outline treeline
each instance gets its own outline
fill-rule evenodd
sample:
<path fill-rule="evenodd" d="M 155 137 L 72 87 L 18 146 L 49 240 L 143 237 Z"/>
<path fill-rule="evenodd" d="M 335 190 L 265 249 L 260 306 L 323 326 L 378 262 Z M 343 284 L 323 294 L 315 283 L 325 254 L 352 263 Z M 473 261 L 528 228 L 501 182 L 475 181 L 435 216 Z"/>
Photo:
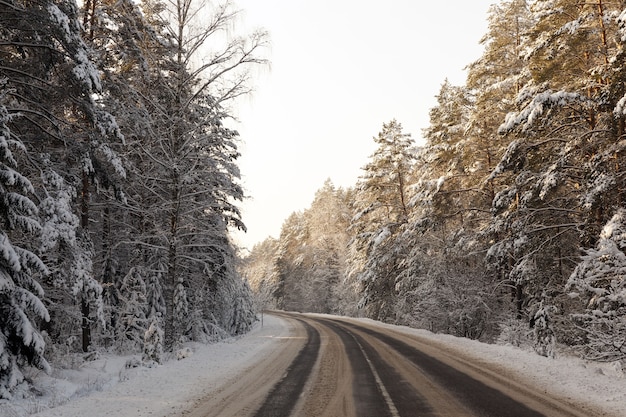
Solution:
<path fill-rule="evenodd" d="M 277 241 L 270 239 L 255 247 L 244 270 L 255 290 L 278 308 L 346 314 L 358 314 L 380 320 L 490 341 L 532 346 L 541 355 L 554 356 L 556 344 L 578 347 L 587 358 L 605 361 L 626 360 L 626 208 L 624 204 L 626 177 L 625 129 L 626 99 L 626 2 L 553 0 L 547 1 L 510 0 L 491 6 L 483 55 L 469 66 L 466 84 L 458 87 L 444 81 L 430 116 L 430 125 L 423 132 L 427 144 L 418 148 L 396 120 L 385 124 L 375 140 L 379 146 L 365 166 L 359 181 L 351 190 L 337 189 L 327 182 L 309 209 L 288 218 Z"/>
<path fill-rule="evenodd" d="M 86 0 L 79 9 L 75 0 L 1 1 L 0 7 L 0 398 L 10 398 L 24 380 L 23 370 L 27 365 L 49 370 L 48 360 L 63 360 L 68 353 L 109 348 L 122 352 L 144 352 L 144 360 L 159 362 L 162 349 L 170 350 L 183 340 L 208 340 L 246 331 L 254 318 L 250 291 L 236 270 L 237 254 L 228 234 L 229 227 L 244 229 L 237 203 L 243 197 L 238 168 L 238 133 L 225 125 L 232 100 L 249 91 L 248 70 L 261 64 L 266 35 L 261 32 L 239 37 L 231 35 L 238 13 L 229 2 L 217 5 L 196 0 L 174 2 L 118 0 Z"/>

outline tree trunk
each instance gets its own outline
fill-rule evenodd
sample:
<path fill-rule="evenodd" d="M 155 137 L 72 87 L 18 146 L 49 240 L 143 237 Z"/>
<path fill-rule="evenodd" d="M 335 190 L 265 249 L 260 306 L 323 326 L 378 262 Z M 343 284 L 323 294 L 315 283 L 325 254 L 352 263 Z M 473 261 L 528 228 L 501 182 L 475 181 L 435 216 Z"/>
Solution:
<path fill-rule="evenodd" d="M 515 295 L 516 311 L 516 315 L 517 319 L 521 320 L 524 316 L 523 311 L 524 298 L 523 291 L 523 285 L 521 284 L 516 284 L 515 287 Z"/>
<path fill-rule="evenodd" d="M 82 348 L 83 352 L 88 352 L 91 342 L 90 323 L 89 318 L 90 312 L 90 308 L 89 304 L 83 296 L 81 303 L 81 308 L 82 322 L 81 326 L 82 330 Z"/>
<path fill-rule="evenodd" d="M 81 303 L 81 309 L 82 321 L 81 325 L 82 335 L 82 348 L 83 352 L 88 352 L 91 343 L 90 320 L 89 318 L 90 314 L 90 306 L 85 293 L 84 288 Z M 81 226 L 86 239 L 88 235 L 89 211 L 89 179 L 87 173 L 83 170 L 82 177 L 81 208 Z"/>
<path fill-rule="evenodd" d="M 170 218 L 170 226 L 168 256 L 168 270 L 164 277 L 166 281 L 163 287 L 163 291 L 166 307 L 166 312 L 164 333 L 165 345 L 166 350 L 172 350 L 177 336 L 174 313 L 175 309 L 175 302 L 174 298 L 177 279 L 177 266 L 178 244 L 177 240 L 179 213 L 179 187 L 178 174 L 175 172 L 172 177 L 173 181 L 173 187 L 170 201 L 172 208 L 169 214 Z"/>
<path fill-rule="evenodd" d="M 174 298 L 176 278 L 176 246 L 174 242 L 170 242 L 168 253 L 168 269 L 167 274 L 164 275 L 166 281 L 163 286 L 163 294 L 165 302 L 166 311 L 164 331 L 164 348 L 169 351 L 173 349 L 176 337 L 175 333 L 174 316 Z"/>

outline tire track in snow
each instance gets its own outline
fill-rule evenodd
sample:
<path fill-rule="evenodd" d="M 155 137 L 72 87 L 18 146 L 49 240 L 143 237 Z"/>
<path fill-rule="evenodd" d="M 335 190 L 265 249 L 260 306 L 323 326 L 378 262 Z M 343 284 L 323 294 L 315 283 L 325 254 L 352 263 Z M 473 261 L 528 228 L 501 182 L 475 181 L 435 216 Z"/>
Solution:
<path fill-rule="evenodd" d="M 307 332 L 307 341 L 294 360 L 284 376 L 272 389 L 260 408 L 254 415 L 254 417 L 286 417 L 290 416 L 295 407 L 315 365 L 320 347 L 320 336 L 318 331 L 306 322 L 300 319 L 294 318 L 304 326 Z"/>

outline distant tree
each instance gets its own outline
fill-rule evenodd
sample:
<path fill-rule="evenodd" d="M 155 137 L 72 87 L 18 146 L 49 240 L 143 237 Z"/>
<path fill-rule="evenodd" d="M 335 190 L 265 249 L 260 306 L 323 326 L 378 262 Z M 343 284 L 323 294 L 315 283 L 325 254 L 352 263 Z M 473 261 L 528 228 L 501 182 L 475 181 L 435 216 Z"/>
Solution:
<path fill-rule="evenodd" d="M 310 253 L 306 247 L 308 240 L 308 229 L 304 217 L 302 213 L 297 212 L 290 215 L 284 222 L 281 228 L 278 250 L 274 266 L 277 283 L 277 287 L 275 293 L 278 308 L 288 310 L 297 311 L 303 309 L 303 305 L 306 300 L 307 294 L 303 293 L 299 281 L 304 277 L 307 270 L 310 270 Z"/>
<path fill-rule="evenodd" d="M 312 252 L 312 262 L 311 269 L 301 281 L 308 287 L 307 293 L 314 304 L 310 309 L 315 312 L 326 313 L 344 313 L 341 302 L 345 277 L 348 235 L 347 231 L 351 214 L 345 198 L 345 191 L 335 187 L 329 179 L 324 184 L 322 188 L 317 191 L 310 207 L 304 214 L 309 230 L 309 241 L 307 246 Z"/>
<path fill-rule="evenodd" d="M 274 303 L 280 308 L 299 311 L 342 314 L 349 314 L 353 312 L 354 288 L 346 282 L 348 226 L 351 215 L 351 208 L 349 204 L 351 192 L 335 187 L 329 179 L 317 192 L 311 206 L 302 212 L 292 213 L 284 223 L 278 240 L 269 239 L 254 247 L 250 255 L 245 259 L 242 268 L 261 306 Z"/>
<path fill-rule="evenodd" d="M 278 251 L 279 241 L 270 237 L 255 245 L 247 256 L 243 258 L 240 267 L 241 273 L 255 295 L 255 303 L 258 310 L 275 307 L 277 300 L 278 282 L 274 267 Z"/>

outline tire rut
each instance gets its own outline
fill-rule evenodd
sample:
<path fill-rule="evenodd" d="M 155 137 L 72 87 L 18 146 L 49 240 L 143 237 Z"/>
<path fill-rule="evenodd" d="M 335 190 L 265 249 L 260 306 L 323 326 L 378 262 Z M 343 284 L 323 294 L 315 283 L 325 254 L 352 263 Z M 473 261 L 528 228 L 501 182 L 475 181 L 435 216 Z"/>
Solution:
<path fill-rule="evenodd" d="M 424 397 L 420 396 L 415 390 L 394 368 L 390 367 L 374 347 L 363 338 L 338 322 L 316 318 L 315 320 L 327 326 L 341 336 L 345 343 L 356 344 L 355 352 L 360 350 L 361 354 L 354 356 L 364 358 L 378 387 L 378 392 L 382 394 L 384 401 L 377 399 L 380 404 L 387 403 L 387 409 L 375 412 L 364 403 L 358 415 L 381 416 L 385 415 L 402 417 L 414 416 L 427 417 L 434 416 L 433 410 Z M 357 396 L 364 397 L 371 399 L 365 391 L 359 395 L 359 387 L 355 387 L 355 401 L 358 407 L 360 400 Z M 349 355 L 352 363 L 353 355 Z M 354 371 L 355 378 L 358 373 Z"/>
<path fill-rule="evenodd" d="M 547 415 L 533 409 L 500 391 L 445 363 L 396 338 L 369 328 L 342 321 L 342 324 L 380 340 L 412 363 L 439 385 L 452 394 L 462 403 L 466 405 L 474 414 L 486 417 L 500 417 L 504 415 L 514 415 L 518 417 L 547 417 Z M 556 407 L 549 415 L 550 417 L 558 415 L 573 416 L 566 411 L 560 410 Z M 557 411 L 560 414 L 552 414 Z"/>
<path fill-rule="evenodd" d="M 320 336 L 318 331 L 304 320 L 294 318 L 305 327 L 307 334 L 307 341 L 287 370 L 284 376 L 272 389 L 262 405 L 255 413 L 253 417 L 287 417 L 291 415 L 310 376 L 317 359 L 320 347 Z"/>

